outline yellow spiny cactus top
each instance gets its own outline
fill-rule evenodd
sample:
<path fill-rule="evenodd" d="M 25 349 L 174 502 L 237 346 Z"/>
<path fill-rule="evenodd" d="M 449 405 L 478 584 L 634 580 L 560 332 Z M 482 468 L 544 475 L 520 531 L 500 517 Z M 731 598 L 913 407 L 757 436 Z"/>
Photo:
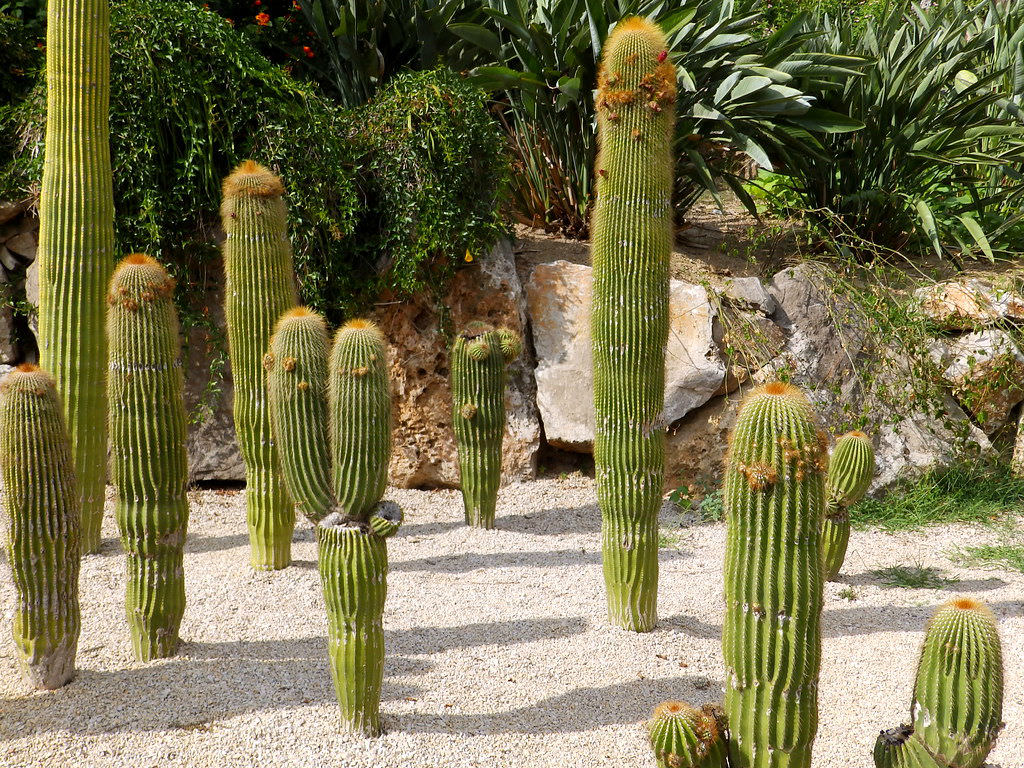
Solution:
<path fill-rule="evenodd" d="M 252 160 L 245 160 L 234 169 L 225 179 L 223 183 L 223 195 L 225 199 L 241 197 L 257 197 L 264 198 L 284 196 L 285 189 L 280 177 L 264 166 Z"/>

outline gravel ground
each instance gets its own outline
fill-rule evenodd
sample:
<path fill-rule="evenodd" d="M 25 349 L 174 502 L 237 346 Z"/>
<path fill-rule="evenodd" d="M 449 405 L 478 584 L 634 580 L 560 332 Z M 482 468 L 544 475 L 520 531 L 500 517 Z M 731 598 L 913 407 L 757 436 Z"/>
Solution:
<path fill-rule="evenodd" d="M 8 630 L 13 596 L 8 573 L 0 584 L 6 624 L 0 632 L 0 766 L 218 766 L 328 766 L 394 768 L 603 765 L 653 767 L 640 723 L 661 699 L 682 698 L 698 704 L 720 698 L 723 524 L 698 524 L 681 529 L 674 547 L 663 549 L 659 625 L 654 632 L 637 636 L 606 625 L 593 480 L 574 475 L 504 488 L 496 532 L 466 529 L 457 492 L 391 491 L 405 509 L 408 521 L 392 544 L 386 624 L 387 657 L 382 705 L 388 734 L 371 742 L 338 735 L 335 699 L 327 665 L 324 615 L 311 528 L 302 523 L 295 536 L 293 568 L 271 574 L 249 569 L 242 493 L 204 490 L 192 494 L 192 520 L 186 558 L 188 605 L 178 657 L 146 665 L 133 662 L 123 610 L 124 565 L 109 516 L 102 553 L 84 559 L 82 574 L 83 627 L 77 680 L 57 692 L 33 693 L 19 679 Z M 907 718 L 913 673 L 925 621 L 935 605 L 961 592 L 986 600 L 999 617 L 1007 669 L 1004 736 L 990 758 L 992 767 L 1019 768 L 1024 762 L 1024 575 L 956 567 L 948 557 L 952 545 L 995 541 L 997 533 L 983 528 L 951 527 L 913 534 L 855 533 L 841 583 L 827 585 L 819 733 L 814 768 L 869 768 L 874 734 Z M 939 590 L 886 588 L 869 571 L 896 564 L 933 565 L 960 582 Z M 852 588 L 855 601 L 839 596 Z"/>

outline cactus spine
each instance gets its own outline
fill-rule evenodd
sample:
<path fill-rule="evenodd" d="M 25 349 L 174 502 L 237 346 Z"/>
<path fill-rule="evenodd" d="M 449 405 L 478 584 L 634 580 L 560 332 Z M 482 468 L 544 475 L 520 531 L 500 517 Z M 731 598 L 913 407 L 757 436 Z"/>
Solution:
<path fill-rule="evenodd" d="M 453 423 L 459 459 L 461 484 L 466 523 L 474 527 L 493 528 L 501 473 L 501 450 L 506 420 L 505 404 L 506 366 L 521 353 L 521 341 L 517 333 L 508 329 L 495 330 L 483 323 L 473 322 L 456 338 L 451 348 L 451 382 L 453 409 Z"/>
<path fill-rule="evenodd" d="M 649 631 L 655 626 L 658 570 L 657 517 L 661 502 L 664 468 L 664 426 L 662 422 L 668 325 L 669 260 L 672 238 L 671 198 L 673 178 L 672 145 L 676 70 L 667 60 L 665 34 L 654 24 L 638 17 L 620 21 L 605 43 L 597 98 L 599 149 L 597 164 L 596 200 L 592 220 L 593 297 L 592 318 L 596 427 L 594 452 L 599 506 L 602 511 L 603 560 L 610 622 L 633 631 Z"/>
<path fill-rule="evenodd" d="M 686 702 L 668 701 L 657 706 L 648 725 L 649 739 L 659 768 L 725 768 L 727 752 L 723 713 L 719 707 L 710 704 L 698 710 Z"/>
<path fill-rule="evenodd" d="M 108 297 L 108 339 L 110 352 L 108 387 L 113 480 L 116 488 L 116 514 L 127 559 L 127 586 L 126 609 L 135 655 L 142 662 L 173 655 L 178 647 L 178 632 L 185 606 L 183 555 L 188 522 L 186 432 L 178 321 L 173 302 L 174 283 L 162 266 L 146 255 L 134 254 L 123 260 L 114 273 Z"/>
<path fill-rule="evenodd" d="M 774 381 L 753 391 L 743 403 L 730 442 L 724 485 L 724 506 L 728 526 L 724 574 L 726 612 L 723 630 L 723 652 L 726 669 L 726 709 L 730 731 L 730 757 L 733 768 L 809 768 L 818 719 L 817 689 L 821 650 L 820 625 L 823 597 L 820 536 L 827 457 L 824 432 L 818 432 L 810 403 L 798 388 Z"/>
<path fill-rule="evenodd" d="M 838 575 L 846 555 L 850 533 L 849 508 L 863 497 L 869 488 L 875 469 L 873 446 L 867 435 L 859 431 L 852 431 L 838 438 L 830 459 L 826 485 L 826 507 L 822 525 L 822 541 L 825 579 L 832 582 Z"/>
<path fill-rule="evenodd" d="M 252 566 L 263 569 L 279 569 L 291 564 L 290 544 L 296 515 L 280 476 L 276 449 L 271 437 L 263 363 L 274 324 L 282 313 L 297 303 L 291 248 L 288 240 L 284 188 L 278 177 L 253 161 L 245 161 L 224 182 L 221 214 L 226 236 L 223 252 L 226 277 L 226 315 L 234 390 L 234 422 L 246 468 L 246 495 Z"/>
<path fill-rule="evenodd" d="M 327 365 L 326 327 L 319 315 L 298 307 L 281 317 L 267 356 L 268 382 L 273 423 L 288 486 L 309 518 L 318 521 L 319 566 L 329 626 L 329 658 L 345 730 L 370 737 L 381 733 L 379 706 L 384 654 L 382 620 L 386 590 L 387 552 L 385 539 L 397 531 L 403 519 L 398 504 L 380 501 L 386 487 L 391 437 L 391 408 L 387 374 L 386 348 L 380 331 L 369 321 L 355 319 L 338 331 Z"/>
<path fill-rule="evenodd" d="M 18 601 L 14 607 L 13 635 L 18 657 L 27 678 L 36 688 L 55 689 L 67 683 L 73 678 L 80 625 L 78 586 L 80 555 L 80 504 L 69 437 L 54 378 L 32 365 L 26 363 L 7 375 L 0 384 L 0 462 L 2 466 L 8 522 L 8 556 Z"/>
<path fill-rule="evenodd" d="M 104 299 L 114 260 L 113 198 L 108 126 L 110 73 L 108 0 L 53 0 L 49 3 L 46 47 L 47 107 L 44 166 L 40 204 L 39 265 L 39 349 L 41 366 L 54 375 L 65 411 L 77 474 L 82 519 L 81 551 L 88 554 L 99 548 L 106 477 L 106 398 L 104 388 L 107 358 L 104 318 Z"/>

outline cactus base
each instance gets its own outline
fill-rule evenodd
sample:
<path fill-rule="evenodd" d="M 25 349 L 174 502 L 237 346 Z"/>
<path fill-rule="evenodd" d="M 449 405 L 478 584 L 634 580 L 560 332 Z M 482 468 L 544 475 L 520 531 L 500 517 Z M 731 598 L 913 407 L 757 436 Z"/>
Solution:
<path fill-rule="evenodd" d="M 839 508 L 826 515 L 823 520 L 822 533 L 823 568 L 826 581 L 835 581 L 839 574 L 847 553 L 850 535 L 850 523 L 848 510 L 844 508 Z"/>
<path fill-rule="evenodd" d="M 658 531 L 656 518 L 624 519 L 620 516 L 604 515 L 602 523 L 602 552 L 609 621 L 613 626 L 636 632 L 652 632 L 657 622 L 658 552 Z"/>
<path fill-rule="evenodd" d="M 278 480 L 274 477 L 270 491 L 259 487 L 247 487 L 246 493 L 250 547 L 250 563 L 253 568 L 259 570 L 281 570 L 291 565 L 291 541 L 295 524 L 295 510 Z"/>

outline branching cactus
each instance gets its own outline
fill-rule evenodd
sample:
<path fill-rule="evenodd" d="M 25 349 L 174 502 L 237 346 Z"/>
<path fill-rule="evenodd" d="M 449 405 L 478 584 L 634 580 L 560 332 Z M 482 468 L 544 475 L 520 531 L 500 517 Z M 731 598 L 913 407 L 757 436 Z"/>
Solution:
<path fill-rule="evenodd" d="M 700 709 L 696 709 L 686 702 L 668 701 L 657 706 L 648 725 L 649 738 L 659 768 L 727 768 L 727 745 L 724 712 L 717 705 L 707 705 Z"/>
<path fill-rule="evenodd" d="M 117 491 L 116 514 L 127 559 L 127 585 L 126 608 L 135 656 L 142 661 L 171 656 L 176 652 L 185 603 L 183 559 L 188 520 L 186 430 L 178 321 L 173 302 L 174 283 L 161 265 L 147 255 L 135 254 L 125 258 L 114 272 L 108 297 L 109 372 L 108 377 L 112 477 Z"/>
<path fill-rule="evenodd" d="M 107 355 L 104 319 L 106 290 L 114 263 L 113 197 L 108 124 L 110 83 L 109 0 L 50 0 L 48 11 L 46 58 L 47 100 L 44 166 L 40 200 L 39 269 L 39 363 L 55 377 L 66 416 L 77 474 L 82 518 L 81 545 L 82 553 L 96 552 L 100 543 L 107 465 L 107 430 L 105 382 Z"/>
<path fill-rule="evenodd" d="M 453 408 L 453 423 L 459 459 L 461 484 L 466 524 L 487 529 L 493 528 L 501 475 L 501 451 L 506 421 L 505 394 L 507 364 L 522 354 L 522 343 L 518 333 L 504 328 L 496 330 L 484 323 L 472 322 L 455 339 L 451 351 L 451 384 Z"/>
<path fill-rule="evenodd" d="M 809 768 L 818 721 L 817 690 L 821 651 L 820 626 L 823 597 L 820 532 L 824 501 L 824 480 L 827 467 L 826 435 L 818 429 L 811 405 L 802 391 L 790 385 L 774 381 L 751 392 L 743 403 L 730 441 L 724 484 L 724 502 L 727 530 L 724 576 L 726 611 L 723 632 L 723 652 L 726 669 L 726 709 L 730 733 L 730 757 L 733 768 Z"/>
<path fill-rule="evenodd" d="M 55 689 L 67 683 L 73 678 L 80 625 L 78 586 L 80 555 L 80 503 L 70 442 L 55 381 L 50 375 L 30 364 L 23 364 L 0 381 L 0 463 L 2 467 L 8 523 L 8 557 L 17 596 L 13 620 L 14 645 L 26 676 L 36 688 Z"/>
<path fill-rule="evenodd" d="M 328 365 L 326 327 L 322 317 L 298 307 L 285 314 L 277 326 L 266 361 L 273 426 L 288 487 L 307 517 L 318 522 L 319 568 L 329 623 L 329 657 L 345 730 L 370 737 L 381 733 L 379 706 L 384 654 L 382 619 L 386 592 L 387 554 L 385 539 L 396 533 L 403 519 L 398 504 L 380 501 L 386 487 L 391 438 L 391 411 L 385 342 L 379 330 L 369 321 L 355 319 L 338 331 Z"/>
<path fill-rule="evenodd" d="M 852 431 L 838 438 L 830 459 L 826 485 L 826 506 L 822 532 L 823 561 L 826 580 L 834 580 L 838 575 L 846 556 L 850 533 L 849 508 L 864 497 L 871 483 L 875 468 L 874 450 L 870 439 L 864 432 Z"/>
<path fill-rule="evenodd" d="M 604 45 L 597 101 L 600 150 L 597 161 L 597 196 L 592 219 L 593 304 L 592 317 L 596 427 L 594 451 L 598 499 L 602 514 L 603 560 L 610 622 L 633 631 L 649 631 L 656 625 L 658 516 L 663 491 L 665 354 L 668 331 L 669 260 L 672 240 L 671 198 L 673 178 L 672 144 L 676 71 L 667 58 L 665 34 L 654 24 L 638 17 L 620 21 Z"/>
<path fill-rule="evenodd" d="M 271 437 L 263 361 L 274 326 L 280 315 L 297 303 L 292 254 L 288 238 L 283 183 L 274 173 L 251 161 L 245 161 L 224 182 L 221 216 L 226 235 L 223 251 L 226 280 L 226 316 L 234 389 L 234 422 L 246 469 L 246 495 L 252 566 L 263 569 L 280 569 L 291 564 L 290 548 L 296 512 L 281 480 L 276 449 Z"/>
<path fill-rule="evenodd" d="M 990 753 L 1002 728 L 1003 673 L 1001 645 L 995 618 L 985 603 L 969 598 L 958 598 L 940 607 L 929 622 L 918 666 L 911 711 L 913 723 L 881 732 L 876 742 L 874 756 L 876 768 L 979 768 Z"/>

